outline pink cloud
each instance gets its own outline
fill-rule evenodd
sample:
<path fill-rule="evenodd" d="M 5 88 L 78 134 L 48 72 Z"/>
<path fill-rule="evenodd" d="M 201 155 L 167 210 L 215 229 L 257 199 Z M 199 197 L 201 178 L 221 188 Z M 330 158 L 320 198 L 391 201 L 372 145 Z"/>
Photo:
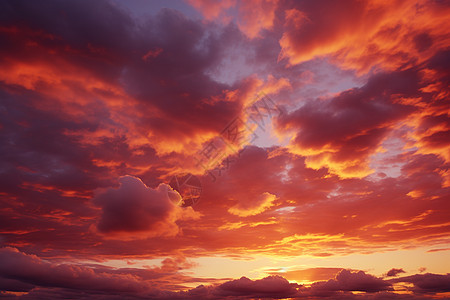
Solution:
<path fill-rule="evenodd" d="M 168 192 L 175 193 L 169 185 L 161 184 L 155 189 L 147 187 L 140 179 L 130 176 L 124 176 L 119 179 L 120 185 L 118 189 L 110 188 L 96 194 L 93 200 L 94 204 L 102 208 L 102 214 L 97 227 L 99 232 L 112 236 L 117 235 L 127 239 L 140 237 L 141 238 L 155 236 L 173 236 L 178 234 L 180 230 L 176 223 L 177 220 L 193 218 L 197 218 L 201 215 L 193 211 L 192 207 L 183 208 L 172 202 L 168 196 Z"/>

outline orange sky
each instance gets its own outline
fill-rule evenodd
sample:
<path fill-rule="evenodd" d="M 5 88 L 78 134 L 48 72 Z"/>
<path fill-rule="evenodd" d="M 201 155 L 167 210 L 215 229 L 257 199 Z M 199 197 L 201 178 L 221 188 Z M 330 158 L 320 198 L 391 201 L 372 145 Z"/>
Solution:
<path fill-rule="evenodd" d="M 449 107 L 450 59 L 449 4 L 444 1 L 382 1 L 202 0 L 176 1 L 106 0 L 89 2 L 45 0 L 41 2 L 1 1 L 0 6 L 0 154 L 0 296 L 15 299 L 344 299 L 434 299 L 450 297 L 450 124 Z"/>

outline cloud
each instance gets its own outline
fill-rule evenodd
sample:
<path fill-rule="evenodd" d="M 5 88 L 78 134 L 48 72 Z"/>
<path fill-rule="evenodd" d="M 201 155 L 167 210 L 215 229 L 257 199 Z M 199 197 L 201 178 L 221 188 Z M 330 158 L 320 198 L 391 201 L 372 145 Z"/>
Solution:
<path fill-rule="evenodd" d="M 141 292 L 150 287 L 150 284 L 140 283 L 135 277 L 122 276 L 105 273 L 97 273 L 93 269 L 82 266 L 61 264 L 57 265 L 46 262 L 36 256 L 24 254 L 16 249 L 10 248 L 0 248 L 0 260 L 2 263 L 0 266 L 0 273 L 3 278 L 7 278 L 11 282 L 15 280 L 21 282 L 29 288 L 29 286 L 55 287 L 91 291 L 100 291 L 112 293 L 121 292 Z M 15 284 L 4 289 L 8 291 L 13 291 L 16 289 Z"/>
<path fill-rule="evenodd" d="M 12 292 L 27 292 L 33 289 L 34 285 L 22 282 L 18 280 L 11 279 L 5 278 L 0 278 L 0 291 L 7 292 L 5 291 Z"/>
<path fill-rule="evenodd" d="M 110 188 L 95 195 L 93 202 L 102 209 L 102 214 L 97 227 L 99 232 L 109 235 L 113 235 L 117 234 L 127 238 L 156 236 L 160 235 L 165 236 L 173 236 L 178 234 L 180 230 L 176 223 L 177 220 L 193 218 L 198 218 L 199 214 L 193 211 L 192 207 L 182 208 L 170 200 L 168 196 L 168 192 L 176 193 L 167 184 L 160 184 L 155 190 L 148 187 L 138 178 L 131 176 L 124 176 L 119 179 L 120 185 L 118 189 Z"/>
<path fill-rule="evenodd" d="M 94 299 L 102 299 L 103 295 L 114 297 L 142 296 L 152 299 L 176 299 L 186 297 L 193 298 L 206 291 L 210 299 L 220 299 L 224 297 L 264 297 L 283 298 L 296 295 L 298 284 L 291 284 L 285 279 L 279 276 L 272 276 L 257 280 L 251 280 L 245 277 L 214 286 L 200 286 L 187 292 L 171 292 L 167 290 L 161 290 L 160 284 L 170 279 L 173 285 L 174 276 L 183 266 L 184 260 L 166 260 L 160 269 L 154 268 L 141 269 L 125 268 L 119 269 L 96 266 L 85 266 L 78 264 L 58 264 L 45 261 L 34 255 L 28 255 L 13 248 L 0 248 L 0 282 L 4 291 L 17 292 L 30 292 L 30 295 L 48 292 L 47 288 L 56 292 L 52 298 L 59 299 L 65 298 L 66 293 L 84 293 Z M 191 279 L 184 277 L 176 279 L 181 282 Z"/>
<path fill-rule="evenodd" d="M 371 293 L 382 291 L 391 290 L 392 288 L 390 283 L 383 280 L 372 275 L 366 273 L 362 271 L 356 271 L 356 272 L 344 269 L 339 272 L 334 279 L 329 280 L 324 282 L 316 282 L 311 285 L 311 289 L 312 293 L 317 294 L 326 294 L 331 292 L 342 291 L 359 291 Z"/>
<path fill-rule="evenodd" d="M 87 297 L 91 299 L 132 299 L 139 297 L 150 299 L 214 299 L 232 298 L 236 299 L 267 298 L 275 299 L 286 298 L 316 299 L 333 297 L 351 299 L 402 299 L 401 295 L 390 292 L 392 283 L 411 283 L 415 284 L 408 299 L 418 299 L 421 295 L 423 299 L 432 299 L 435 293 L 448 292 L 448 275 L 430 274 L 421 274 L 393 279 L 386 281 L 361 271 L 341 270 L 334 278 L 327 281 L 317 281 L 308 286 L 291 283 L 282 276 L 270 276 L 260 279 L 250 279 L 245 277 L 216 284 L 200 285 L 195 288 L 181 291 L 182 285 L 174 285 L 175 282 L 183 283 L 198 280 L 179 273 L 181 269 L 193 267 L 183 258 L 166 259 L 160 267 L 148 267 L 144 269 L 130 268 L 114 268 L 97 265 L 91 265 L 60 263 L 44 260 L 37 256 L 23 253 L 13 248 L 8 247 L 0 249 L 0 285 L 5 295 L 16 292 L 24 293 L 18 299 L 49 297 L 53 299 L 61 299 Z"/>
<path fill-rule="evenodd" d="M 386 275 L 386 276 L 390 277 L 394 277 L 399 275 L 398 274 L 404 273 L 406 272 L 402 269 L 393 268 L 387 272 Z"/>
<path fill-rule="evenodd" d="M 342 92 L 330 99 L 319 99 L 307 102 L 300 108 L 279 118 L 279 126 L 281 131 L 295 131 L 295 136 L 292 140 L 292 151 L 296 153 L 307 157 L 307 165 L 316 169 L 327 167 L 331 172 L 343 177 L 363 177 L 371 173 L 368 163 L 369 157 L 376 152 L 378 147 L 396 122 L 400 121 L 415 110 L 414 106 L 403 105 L 392 102 L 390 95 L 397 94 L 407 96 L 412 95 L 417 91 L 418 79 L 416 73 L 411 71 L 380 74 L 375 75 L 370 78 L 366 85 L 360 88 L 355 88 Z"/>
<path fill-rule="evenodd" d="M 435 274 L 427 273 L 425 274 L 418 274 L 389 280 L 390 282 L 397 283 L 411 283 L 415 286 L 411 289 L 416 293 L 445 293 L 450 292 L 450 274 L 440 275 L 442 274 Z"/>
<path fill-rule="evenodd" d="M 369 1 L 363 2 L 351 0 L 346 0 L 338 4 L 332 1 L 300 2 L 293 6 L 285 7 L 285 29 L 279 42 L 282 49 L 279 58 L 286 58 L 291 66 L 319 57 L 327 56 L 341 67 L 355 69 L 362 73 L 366 73 L 373 67 L 379 67 L 386 70 L 393 70 L 420 63 L 429 58 L 440 49 L 447 47 L 449 42 L 442 27 L 445 21 L 444 15 L 448 12 L 449 7 L 442 2 L 422 1 L 388 3 L 377 1 Z"/>
<path fill-rule="evenodd" d="M 239 279 L 221 289 L 215 289 L 227 278 L 200 279 L 177 273 L 178 268 L 187 268 L 190 263 L 174 257 L 182 252 L 190 256 L 246 256 L 250 255 L 326 257 L 428 246 L 432 255 L 440 254 L 448 232 L 449 162 L 449 57 L 447 32 L 448 6 L 441 1 L 414 1 L 409 3 L 374 1 L 347 1 L 337 4 L 327 1 L 283 1 L 202 2 L 196 6 L 211 17 L 207 20 L 190 19 L 182 12 L 167 8 L 136 20 L 116 2 L 45 1 L 39 4 L 20 0 L 0 3 L 0 73 L 0 243 L 18 248 L 22 254 L 3 254 L 4 260 L 28 261 L 22 273 L 3 269 L 5 276 L 0 282 L 1 289 L 28 293 L 22 298 L 89 298 L 83 290 L 94 289 L 88 280 L 98 284 L 95 297 L 114 298 L 142 296 L 149 298 L 218 297 L 235 293 L 245 298 L 274 293 L 275 289 L 266 291 L 258 279 Z M 289 112 L 278 119 L 278 134 L 292 138 L 288 146 L 246 147 L 225 162 L 231 164 L 214 181 L 196 165 L 194 154 L 220 133 L 232 118 L 243 115 L 243 106 L 259 91 L 274 94 Z M 294 271 L 285 274 L 287 279 L 311 276 L 311 281 L 334 279 L 316 284 L 316 295 L 357 298 L 350 289 L 382 290 L 364 298 L 417 297 L 393 294 L 380 280 L 347 270 L 333 279 L 338 270 Z M 202 181 L 203 195 L 195 211 L 174 206 L 165 196 L 169 186 L 161 184 L 174 174 L 194 170 Z M 111 259 L 163 259 L 162 268 L 138 269 L 112 268 L 71 263 L 89 260 L 100 262 Z M 412 278 L 424 298 L 432 293 L 432 286 L 421 282 L 431 280 L 442 290 L 441 277 Z M 278 277 L 262 281 L 290 296 L 291 285 Z M 171 291 L 184 290 L 200 281 L 206 285 L 182 294 Z M 119 290 L 114 296 L 105 282 L 110 280 Z M 300 288 L 306 298 L 308 286 Z"/>
<path fill-rule="evenodd" d="M 103 106 L 103 118 L 95 119 L 96 127 L 89 130 L 69 130 L 65 132 L 77 137 L 82 142 L 99 142 L 100 137 L 107 135 L 125 139 L 128 145 L 134 147 L 149 144 L 160 154 L 192 152 L 213 135 L 219 133 L 230 119 L 238 115 L 241 107 L 240 99 L 230 97 L 230 92 L 237 88 L 216 82 L 208 74 L 221 63 L 223 51 L 239 37 L 239 33 L 231 28 L 211 28 L 198 21 L 191 20 L 175 10 L 164 9 L 143 24 L 137 24 L 126 13 L 107 1 L 100 1 L 93 9 L 75 1 L 61 3 L 50 1 L 42 6 L 26 3 L 4 3 L 2 9 L 11 13 L 6 17 L 2 17 L 2 29 L 0 39 L 9 47 L 2 49 L 2 59 L 0 64 L 6 71 L 0 78 L 6 84 L 20 86 L 43 95 L 41 101 L 32 103 L 37 106 L 46 102 L 48 111 L 66 115 L 67 119 L 78 119 L 93 107 Z M 63 11 L 66 17 L 56 18 L 50 17 Z M 107 26 L 111 19 L 115 20 L 113 26 Z M 90 34 L 80 34 L 79 28 Z"/>
<path fill-rule="evenodd" d="M 38 298 L 47 293 L 52 294 L 51 299 L 67 299 L 67 294 L 73 294 L 79 299 L 80 295 L 94 299 L 113 298 L 142 297 L 162 299 L 164 294 L 171 290 L 176 290 L 184 288 L 183 284 L 194 279 L 183 274 L 182 270 L 190 268 L 194 265 L 183 257 L 167 258 L 161 263 L 161 267 L 131 268 L 113 268 L 95 264 L 67 263 L 43 259 L 37 256 L 24 253 L 14 248 L 5 247 L 0 249 L 0 285 L 3 292 L 23 292 L 22 298 Z M 214 281 L 205 277 L 204 282 Z"/>
<path fill-rule="evenodd" d="M 229 0 L 225 1 L 195 0 L 188 1 L 203 14 L 208 20 L 217 19 L 226 23 L 230 21 L 234 16 L 241 31 L 250 38 L 255 38 L 260 37 L 260 32 L 264 30 L 269 30 L 273 28 L 275 20 L 275 16 L 279 0 L 257 0 L 237 1 Z M 237 11 L 237 16 L 233 13 L 233 9 Z"/>
<path fill-rule="evenodd" d="M 297 292 L 298 284 L 290 284 L 287 280 L 280 276 L 270 276 L 259 280 L 251 280 L 245 277 L 241 277 L 240 279 L 227 282 L 217 287 L 216 293 L 222 296 L 235 296 L 258 297 L 263 297 L 284 298 L 294 296 Z"/>
<path fill-rule="evenodd" d="M 275 195 L 265 192 L 254 199 L 240 200 L 242 201 L 237 204 L 231 207 L 228 211 L 232 214 L 243 217 L 245 217 L 259 214 L 271 207 L 273 203 L 277 198 Z"/>

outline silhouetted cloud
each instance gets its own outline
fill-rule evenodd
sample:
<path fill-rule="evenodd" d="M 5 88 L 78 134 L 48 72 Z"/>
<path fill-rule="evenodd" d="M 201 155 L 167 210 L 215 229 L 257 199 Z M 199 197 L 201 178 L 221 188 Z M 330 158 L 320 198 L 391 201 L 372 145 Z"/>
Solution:
<path fill-rule="evenodd" d="M 391 277 L 398 276 L 398 274 L 404 273 L 406 272 L 402 269 L 393 268 L 387 272 L 386 275 L 386 276 Z"/>

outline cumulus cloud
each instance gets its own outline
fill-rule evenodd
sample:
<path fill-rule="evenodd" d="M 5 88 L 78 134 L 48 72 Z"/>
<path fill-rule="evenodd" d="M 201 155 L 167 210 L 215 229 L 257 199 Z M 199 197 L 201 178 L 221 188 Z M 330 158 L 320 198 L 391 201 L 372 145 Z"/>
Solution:
<path fill-rule="evenodd" d="M 219 296 L 235 296 L 258 297 L 263 297 L 282 298 L 291 297 L 297 294 L 297 289 L 299 285 L 290 283 L 284 278 L 280 276 L 270 276 L 257 280 L 251 280 L 245 277 L 241 277 L 240 279 L 227 282 L 221 285 L 216 288 L 216 293 Z"/>
<path fill-rule="evenodd" d="M 120 186 L 116 189 L 110 188 L 100 192 L 94 197 L 93 202 L 103 210 L 99 221 L 97 225 L 99 232 L 108 235 L 117 235 L 125 238 L 129 238 L 159 236 L 173 236 L 178 234 L 180 230 L 175 221 L 179 220 L 193 218 L 198 218 L 199 214 L 194 211 L 191 207 L 183 208 L 173 203 L 168 196 L 168 192 L 175 193 L 169 185 L 161 184 L 155 189 L 149 188 L 138 178 L 131 176 L 124 176 L 119 179 Z"/>
<path fill-rule="evenodd" d="M 0 248 L 0 286 L 5 296 L 18 292 L 23 293 L 18 299 L 50 298 L 55 299 L 80 298 L 101 299 L 134 299 L 138 297 L 149 299 L 208 299 L 215 300 L 227 298 L 240 299 L 268 298 L 273 299 L 291 298 L 308 299 L 328 299 L 332 297 L 338 299 L 405 299 L 396 294 L 391 292 L 393 283 L 412 283 L 411 294 L 406 299 L 432 299 L 436 293 L 449 292 L 449 275 L 429 274 L 421 274 L 393 279 L 386 281 L 361 271 L 341 270 L 334 278 L 327 281 L 317 281 L 308 286 L 303 286 L 296 283 L 291 283 L 281 275 L 270 276 L 260 279 L 250 279 L 245 277 L 216 284 L 200 285 L 195 288 L 178 291 L 184 286 L 173 283 L 193 282 L 197 279 L 179 274 L 181 269 L 193 267 L 191 263 L 182 258 L 167 259 L 163 262 L 161 267 L 139 269 L 135 268 L 115 268 L 93 265 L 58 263 L 42 259 L 35 255 L 30 255 L 10 247 Z"/>
<path fill-rule="evenodd" d="M 392 288 L 390 283 L 374 276 L 366 273 L 362 271 L 353 271 L 344 269 L 339 272 L 334 279 L 329 280 L 324 282 L 316 282 L 311 285 L 311 292 L 319 294 L 327 294 L 331 292 L 342 291 L 358 291 L 371 293 L 376 292 L 382 291 L 391 290 Z"/>

